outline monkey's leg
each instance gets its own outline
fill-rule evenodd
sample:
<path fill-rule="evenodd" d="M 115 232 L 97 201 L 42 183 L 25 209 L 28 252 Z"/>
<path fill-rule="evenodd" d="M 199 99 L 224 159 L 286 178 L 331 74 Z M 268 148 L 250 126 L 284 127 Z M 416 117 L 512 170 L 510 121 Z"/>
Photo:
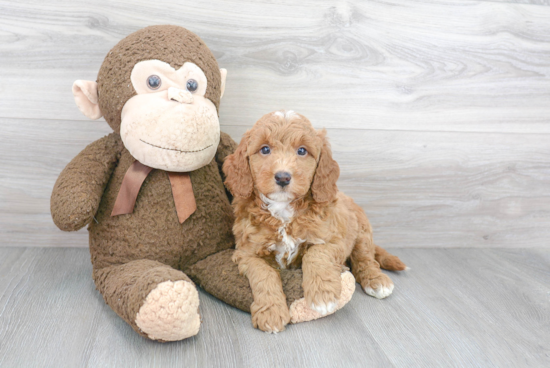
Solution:
<path fill-rule="evenodd" d="M 214 254 L 190 267 L 185 271 L 201 288 L 221 300 L 241 310 L 250 313 L 250 307 L 254 300 L 248 279 L 244 276 L 239 274 L 238 265 L 231 260 L 234 250 L 230 249 Z M 291 323 L 305 322 L 323 317 L 321 314 L 306 305 L 302 285 L 302 269 L 296 270 L 281 270 L 280 274 L 291 317 Z M 341 308 L 350 301 L 355 289 L 355 279 L 349 271 L 345 271 L 341 274 L 342 280 L 342 291 L 336 311 Z"/>
<path fill-rule="evenodd" d="M 97 288 L 103 296 L 106 303 L 138 333 L 153 340 L 166 341 L 177 341 L 196 335 L 200 329 L 199 301 L 198 293 L 194 284 L 184 273 L 159 262 L 148 260 L 136 260 L 120 265 L 114 265 L 99 269 L 94 268 L 93 277 Z"/>

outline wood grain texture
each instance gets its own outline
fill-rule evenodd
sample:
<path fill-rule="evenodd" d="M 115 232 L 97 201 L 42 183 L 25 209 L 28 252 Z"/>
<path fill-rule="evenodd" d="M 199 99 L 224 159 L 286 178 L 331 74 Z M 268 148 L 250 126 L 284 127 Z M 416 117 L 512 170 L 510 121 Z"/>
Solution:
<path fill-rule="evenodd" d="M 175 24 L 185 26 L 200 35 L 211 48 L 222 66 L 229 70 L 227 87 L 221 114 L 223 124 L 247 126 L 265 112 L 283 108 L 301 111 L 325 127 L 359 129 L 549 133 L 550 99 L 550 7 L 507 2 L 406 0 L 370 1 L 307 0 L 303 1 L 257 1 L 241 0 L 167 1 L 160 4 L 144 0 L 128 2 L 65 0 L 43 2 L 2 0 L 0 4 L 0 78 L 0 117 L 84 120 L 72 102 L 71 85 L 75 79 L 95 79 L 103 58 L 112 46 L 129 33 L 151 24 Z"/>
<path fill-rule="evenodd" d="M 74 105 L 70 87 L 74 79 L 94 79 L 107 51 L 127 34 L 150 24 L 180 24 L 198 33 L 213 50 L 221 66 L 229 69 L 229 78 L 220 113 L 222 127 L 236 139 L 264 113 L 284 107 L 307 115 L 318 128 L 327 126 L 342 173 L 339 186 L 365 209 L 375 228 L 375 241 L 389 247 L 548 247 L 550 235 L 550 45 L 550 9 L 545 0 L 517 1 L 358 1 L 319 0 L 291 1 L 166 1 L 161 5 L 143 0 L 123 2 L 64 0 L 46 2 L 0 0 L 0 239 L 0 245 L 87 247 L 87 232 L 64 233 L 55 228 L 49 215 L 49 198 L 54 182 L 65 165 L 85 146 L 110 131 L 105 121 L 87 122 Z"/>
<path fill-rule="evenodd" d="M 483 1 L 488 1 L 510 3 L 524 4 L 537 5 L 541 5 L 546 6 L 550 5 L 550 0 L 485 0 Z"/>
<path fill-rule="evenodd" d="M 352 197 L 364 208 L 374 228 L 375 241 L 384 246 L 397 247 L 547 247 L 550 234 L 550 135 L 487 133 L 423 132 L 328 129 L 328 135 L 341 170 L 338 188 Z M 66 164 L 88 144 L 110 132 L 105 122 L 68 121 L 0 119 L 0 129 L 4 132 L 0 138 L 0 236 L 5 244 L 27 246 L 87 246 L 87 232 L 63 233 L 54 226 L 49 211 L 49 200 L 55 180 Z M 246 128 L 238 126 L 222 126 L 223 130 L 239 141 Z"/>
<path fill-rule="evenodd" d="M 382 301 L 369 297 L 358 288 L 351 302 L 335 315 L 316 321 L 290 326 L 282 333 L 275 335 L 266 334 L 252 328 L 249 315 L 226 305 L 201 291 L 202 328 L 197 336 L 177 343 L 156 343 L 140 337 L 107 307 L 93 285 L 88 251 L 78 249 L 0 248 L 0 367 L 73 367 L 77 366 L 106 367 L 132 366 L 139 367 L 163 366 L 232 367 L 438 367 L 446 366 L 489 367 L 544 367 L 550 359 L 550 303 L 550 250 L 456 249 L 393 249 L 412 269 L 406 272 L 389 274 L 396 284 L 394 295 Z"/>

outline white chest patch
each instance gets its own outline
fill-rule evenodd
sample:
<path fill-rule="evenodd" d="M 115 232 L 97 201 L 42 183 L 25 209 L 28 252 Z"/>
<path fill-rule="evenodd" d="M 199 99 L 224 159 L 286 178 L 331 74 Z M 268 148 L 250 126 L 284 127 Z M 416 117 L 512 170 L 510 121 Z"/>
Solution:
<path fill-rule="evenodd" d="M 292 200 L 285 195 L 279 195 L 274 198 L 268 198 L 262 194 L 261 197 L 264 208 L 268 209 L 272 216 L 276 218 L 282 222 L 282 226 L 278 230 L 281 240 L 277 243 L 272 245 L 267 249 L 276 253 L 276 259 L 278 263 L 283 269 L 294 260 L 298 252 L 300 245 L 306 241 L 303 239 L 296 239 L 286 233 L 286 227 L 294 215 L 294 209 L 290 204 Z"/>
<path fill-rule="evenodd" d="M 277 230 L 281 237 L 281 241 L 275 244 L 273 244 L 267 249 L 276 253 L 276 260 L 283 269 L 294 260 L 298 252 L 300 245 L 305 242 L 305 239 L 296 238 L 296 239 L 288 235 L 286 231 L 286 223 Z M 283 261 L 286 255 L 286 263 Z"/>
<path fill-rule="evenodd" d="M 263 207 L 269 210 L 272 216 L 284 222 L 289 222 L 294 214 L 294 210 L 290 204 L 291 199 L 287 199 L 278 201 L 269 198 L 261 194 L 260 196 L 263 202 Z"/>

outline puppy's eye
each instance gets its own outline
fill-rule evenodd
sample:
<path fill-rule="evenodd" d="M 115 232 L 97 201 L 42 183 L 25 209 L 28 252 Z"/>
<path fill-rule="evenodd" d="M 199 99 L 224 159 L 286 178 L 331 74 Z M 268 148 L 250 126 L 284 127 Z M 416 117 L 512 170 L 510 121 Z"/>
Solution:
<path fill-rule="evenodd" d="M 198 88 L 198 83 L 196 80 L 192 79 L 191 79 L 187 81 L 186 87 L 189 92 L 195 92 Z"/>
<path fill-rule="evenodd" d="M 305 156 L 307 154 L 307 150 L 303 147 L 300 147 L 299 149 L 298 147 L 297 154 L 301 156 Z"/>
<path fill-rule="evenodd" d="M 162 82 L 160 77 L 156 75 L 152 75 L 148 77 L 147 81 L 147 85 L 150 89 L 155 90 L 159 88 L 161 86 Z"/>
<path fill-rule="evenodd" d="M 262 146 L 260 150 L 261 154 L 266 155 L 270 154 L 271 151 L 269 146 Z"/>

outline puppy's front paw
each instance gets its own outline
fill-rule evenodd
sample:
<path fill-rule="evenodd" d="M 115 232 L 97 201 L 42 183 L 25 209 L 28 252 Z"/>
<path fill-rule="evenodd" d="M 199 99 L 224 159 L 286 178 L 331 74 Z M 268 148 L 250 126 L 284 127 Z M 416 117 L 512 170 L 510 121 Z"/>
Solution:
<path fill-rule="evenodd" d="M 369 295 L 374 297 L 378 299 L 382 299 L 388 297 L 392 292 L 394 288 L 394 284 L 388 276 L 384 274 L 380 274 L 380 275 L 374 278 L 369 280 L 362 286 L 365 292 Z"/>
<path fill-rule="evenodd" d="M 311 304 L 311 308 L 313 309 L 323 316 L 333 313 L 336 309 L 338 305 L 338 303 L 337 299 L 334 299 L 334 300 L 327 303 L 321 302 L 318 304 L 313 303 Z"/>
<path fill-rule="evenodd" d="M 305 298 L 301 298 L 293 302 L 290 307 L 291 323 L 297 323 L 314 320 L 325 316 L 316 310 L 311 308 L 311 306 L 306 304 Z M 350 301 L 355 290 L 356 281 L 351 272 L 347 271 L 341 274 L 341 292 L 336 309 L 337 310 L 343 307 Z"/>
<path fill-rule="evenodd" d="M 323 279 L 319 277 L 315 277 L 304 282 L 304 294 L 307 304 L 314 310 L 323 316 L 334 312 L 338 305 L 338 300 L 340 296 L 342 288 L 342 282 L 339 273 L 337 279 Z"/>
<path fill-rule="evenodd" d="M 253 301 L 251 308 L 252 322 L 254 327 L 269 333 L 277 333 L 283 331 L 285 327 L 290 321 L 290 315 L 289 310 L 286 304 L 270 304 L 262 305 Z"/>

